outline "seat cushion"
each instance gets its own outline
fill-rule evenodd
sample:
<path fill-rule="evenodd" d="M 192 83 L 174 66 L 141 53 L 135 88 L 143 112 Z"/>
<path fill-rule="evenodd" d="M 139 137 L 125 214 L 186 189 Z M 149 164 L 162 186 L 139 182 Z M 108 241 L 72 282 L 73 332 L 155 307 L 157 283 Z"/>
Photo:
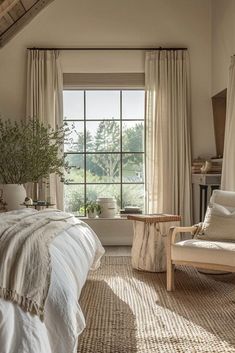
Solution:
<path fill-rule="evenodd" d="M 179 261 L 185 261 L 205 263 L 231 266 L 235 266 L 235 243 L 224 242 L 210 241 L 194 239 L 182 241 L 172 245 L 172 260 Z"/>

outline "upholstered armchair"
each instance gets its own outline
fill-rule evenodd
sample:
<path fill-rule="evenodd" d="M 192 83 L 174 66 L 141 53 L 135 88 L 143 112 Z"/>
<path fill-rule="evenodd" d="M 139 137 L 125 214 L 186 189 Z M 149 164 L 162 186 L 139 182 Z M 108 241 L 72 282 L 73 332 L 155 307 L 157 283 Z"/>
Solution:
<path fill-rule="evenodd" d="M 172 227 L 169 232 L 167 240 L 167 290 L 170 291 L 174 290 L 174 279 L 175 273 L 174 269 L 175 265 L 182 265 L 205 269 L 235 272 L 235 192 L 215 190 L 211 197 L 205 217 L 204 222 L 194 226 L 188 227 Z M 181 240 L 183 241 L 176 241 L 178 233 L 190 233 L 194 239 Z"/>

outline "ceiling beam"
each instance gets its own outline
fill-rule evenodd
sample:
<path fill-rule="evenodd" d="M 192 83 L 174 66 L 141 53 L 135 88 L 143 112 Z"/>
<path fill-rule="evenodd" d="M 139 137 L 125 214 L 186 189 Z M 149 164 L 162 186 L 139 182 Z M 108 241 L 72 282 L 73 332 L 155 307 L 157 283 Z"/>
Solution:
<path fill-rule="evenodd" d="M 0 37 L 0 48 L 2 47 L 12 38 L 22 29 L 44 8 L 54 1 L 55 0 L 38 0 L 28 11 L 9 27 Z M 17 0 L 18 3 L 19 0 Z"/>
<path fill-rule="evenodd" d="M 3 1 L 0 5 L 0 19 L 6 15 L 8 11 L 9 11 L 21 0 L 7 0 Z"/>

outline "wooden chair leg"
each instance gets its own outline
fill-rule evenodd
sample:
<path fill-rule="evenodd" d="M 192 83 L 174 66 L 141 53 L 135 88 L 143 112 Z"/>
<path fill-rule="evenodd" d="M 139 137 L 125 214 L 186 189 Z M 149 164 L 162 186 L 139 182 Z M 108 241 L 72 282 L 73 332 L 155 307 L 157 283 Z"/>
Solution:
<path fill-rule="evenodd" d="M 169 261 L 167 265 L 167 291 L 173 291 L 175 289 L 174 282 L 174 267 L 175 269 L 174 263 L 173 265 L 171 261 Z"/>

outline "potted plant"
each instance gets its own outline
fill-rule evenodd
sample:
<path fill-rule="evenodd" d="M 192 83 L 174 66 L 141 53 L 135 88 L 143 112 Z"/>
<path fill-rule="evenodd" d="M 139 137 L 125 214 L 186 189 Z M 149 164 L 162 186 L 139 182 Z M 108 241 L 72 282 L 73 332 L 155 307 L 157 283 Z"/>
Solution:
<path fill-rule="evenodd" d="M 52 172 L 62 177 L 63 173 L 63 169 L 65 165 L 63 152 L 62 148 L 65 136 L 67 130 L 63 126 L 53 130 L 51 127 L 44 124 L 37 119 L 32 119 L 27 119 L 14 122 L 9 120 L 0 120 L 0 184 L 3 184 L 4 199 L 7 203 L 8 210 L 17 209 L 26 197 L 26 193 L 23 184 L 30 182 L 34 183 L 34 190 L 36 190 L 38 181 L 49 176 Z"/>
<path fill-rule="evenodd" d="M 88 218 L 94 218 L 98 215 L 100 214 L 101 210 L 101 208 L 99 204 L 93 201 L 90 201 L 85 204 L 85 208 Z"/>

